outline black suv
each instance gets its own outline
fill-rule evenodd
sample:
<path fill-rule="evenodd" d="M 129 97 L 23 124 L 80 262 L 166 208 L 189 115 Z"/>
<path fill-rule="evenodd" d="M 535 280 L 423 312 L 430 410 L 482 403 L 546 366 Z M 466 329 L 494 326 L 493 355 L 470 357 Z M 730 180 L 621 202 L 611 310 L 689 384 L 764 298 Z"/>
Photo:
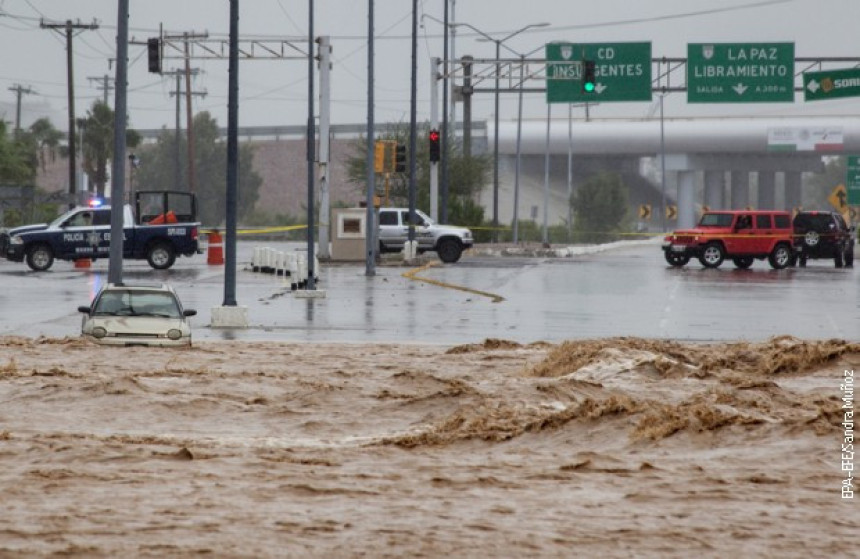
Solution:
<path fill-rule="evenodd" d="M 794 243 L 798 262 L 801 267 L 805 266 L 808 259 L 833 258 L 836 268 L 847 267 L 853 267 L 854 251 L 854 227 L 849 227 L 841 214 L 831 211 L 803 211 L 797 213 L 793 221 Z"/>

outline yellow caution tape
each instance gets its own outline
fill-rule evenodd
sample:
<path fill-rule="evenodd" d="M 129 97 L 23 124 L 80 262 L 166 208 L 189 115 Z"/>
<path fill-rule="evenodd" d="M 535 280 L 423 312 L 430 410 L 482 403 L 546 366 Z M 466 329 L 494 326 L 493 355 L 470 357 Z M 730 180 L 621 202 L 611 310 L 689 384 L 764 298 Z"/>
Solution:
<path fill-rule="evenodd" d="M 306 223 L 301 225 L 285 226 L 265 228 L 263 229 L 252 229 L 240 230 L 236 232 L 240 235 L 265 234 L 297 230 L 308 228 L 307 227 Z"/>
<path fill-rule="evenodd" d="M 418 276 L 417 274 L 439 264 L 439 262 L 431 262 L 425 265 L 408 271 L 403 273 L 402 277 L 412 280 L 420 281 L 434 285 L 466 292 L 487 297 L 491 299 L 493 303 L 504 301 L 504 297 L 495 294 L 457 285 L 451 284 L 428 278 Z"/>

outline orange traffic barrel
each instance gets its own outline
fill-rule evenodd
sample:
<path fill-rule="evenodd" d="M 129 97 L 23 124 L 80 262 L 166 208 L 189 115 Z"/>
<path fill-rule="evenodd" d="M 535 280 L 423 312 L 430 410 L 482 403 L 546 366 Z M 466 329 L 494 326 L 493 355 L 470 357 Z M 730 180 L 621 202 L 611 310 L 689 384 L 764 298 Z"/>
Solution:
<path fill-rule="evenodd" d="M 224 264 L 223 245 L 223 241 L 220 234 L 217 230 L 213 230 L 208 233 L 208 244 L 207 263 L 211 265 L 220 265 Z"/>
<path fill-rule="evenodd" d="M 84 268 L 90 268 L 91 264 L 91 259 L 87 258 L 80 258 L 74 260 L 74 267 L 77 268 L 83 269 Z"/>

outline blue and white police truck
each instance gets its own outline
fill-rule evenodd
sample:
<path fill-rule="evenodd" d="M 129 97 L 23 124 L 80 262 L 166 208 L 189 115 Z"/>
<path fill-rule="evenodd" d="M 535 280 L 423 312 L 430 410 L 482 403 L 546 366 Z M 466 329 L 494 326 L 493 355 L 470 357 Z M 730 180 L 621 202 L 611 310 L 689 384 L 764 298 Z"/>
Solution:
<path fill-rule="evenodd" d="M 193 193 L 173 191 L 139 191 L 134 193 L 134 204 L 123 205 L 123 257 L 127 259 L 146 259 L 153 269 L 168 269 L 173 265 L 178 255 L 189 256 L 203 253 L 198 242 L 200 223 L 196 221 L 196 200 Z M 26 263 L 34 271 L 47 271 L 55 260 L 68 260 L 108 258 L 110 253 L 111 229 L 111 206 L 93 199 L 89 205 L 72 208 L 48 224 L 29 225 L 13 228 L 1 234 L 0 247 L 7 260 Z"/>

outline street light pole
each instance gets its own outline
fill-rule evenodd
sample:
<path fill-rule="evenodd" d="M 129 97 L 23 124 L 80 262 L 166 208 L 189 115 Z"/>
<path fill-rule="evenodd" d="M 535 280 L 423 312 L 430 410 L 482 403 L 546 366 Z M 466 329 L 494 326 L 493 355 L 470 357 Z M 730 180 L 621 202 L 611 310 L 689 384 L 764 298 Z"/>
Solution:
<path fill-rule="evenodd" d="M 545 22 L 527 25 L 515 31 L 500 39 L 496 39 L 470 24 L 461 22 L 449 24 L 453 27 L 462 26 L 470 29 L 496 45 L 495 54 L 496 63 L 494 101 L 494 161 L 493 184 L 493 241 L 498 242 L 498 209 L 499 187 L 499 123 L 500 101 L 499 93 L 501 64 L 500 59 L 500 50 L 504 42 L 529 29 L 551 25 Z M 519 54 L 505 46 L 515 54 Z"/>
<path fill-rule="evenodd" d="M 496 69 L 494 99 L 494 161 L 493 184 L 493 232 L 492 239 L 494 243 L 498 242 L 498 217 L 499 195 L 499 127 L 500 93 L 499 94 L 500 81 L 499 75 L 501 70 L 499 61 L 500 53 L 501 41 L 496 41 L 495 57 L 496 59 Z"/>

